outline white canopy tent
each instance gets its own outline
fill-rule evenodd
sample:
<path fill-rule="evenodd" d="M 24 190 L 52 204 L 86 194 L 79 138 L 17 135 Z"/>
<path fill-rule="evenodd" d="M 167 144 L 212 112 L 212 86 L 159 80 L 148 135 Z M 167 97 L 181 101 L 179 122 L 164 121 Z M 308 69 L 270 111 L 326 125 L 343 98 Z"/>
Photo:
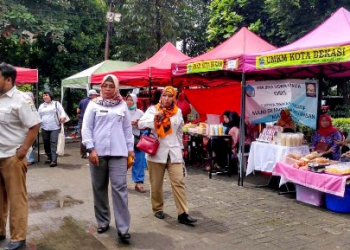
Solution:
<path fill-rule="evenodd" d="M 89 68 L 71 76 L 62 80 L 61 83 L 61 102 L 63 102 L 65 88 L 84 89 L 88 92 L 91 88 L 91 75 L 98 73 L 107 73 L 113 71 L 126 69 L 137 64 L 138 63 L 130 62 L 116 61 L 110 60 L 106 60 L 102 62 Z M 134 88 L 129 86 L 120 86 L 120 88 Z"/>

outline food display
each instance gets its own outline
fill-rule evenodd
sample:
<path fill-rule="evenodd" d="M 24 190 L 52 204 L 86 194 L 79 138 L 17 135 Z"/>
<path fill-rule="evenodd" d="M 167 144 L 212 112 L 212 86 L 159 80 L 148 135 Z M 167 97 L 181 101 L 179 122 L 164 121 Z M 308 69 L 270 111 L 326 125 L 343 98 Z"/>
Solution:
<path fill-rule="evenodd" d="M 312 152 L 312 153 L 302 156 L 295 154 L 291 153 L 286 155 L 285 160 L 285 162 L 291 165 L 296 168 L 304 170 L 311 170 L 316 172 L 320 172 L 319 170 L 330 164 L 330 163 L 329 159 L 323 157 L 316 152 Z"/>
<path fill-rule="evenodd" d="M 183 132 L 189 132 L 194 131 L 193 129 L 195 129 L 195 131 L 196 133 L 196 129 L 197 125 L 196 124 L 188 123 L 184 125 L 183 128 Z"/>
<path fill-rule="evenodd" d="M 350 174 L 350 165 L 346 164 L 334 164 L 336 165 L 331 165 L 326 167 L 325 172 L 330 174 L 341 175 L 345 175 Z"/>
<path fill-rule="evenodd" d="M 291 147 L 295 147 L 302 146 L 304 139 L 304 135 L 301 133 L 282 133 L 283 129 L 282 127 L 278 126 L 269 126 L 265 128 L 264 129 L 257 139 L 257 141 L 266 142 L 268 142 L 272 144 Z"/>
<path fill-rule="evenodd" d="M 189 123 L 184 125 L 183 130 L 183 132 L 187 132 L 196 134 L 209 135 L 209 136 L 214 135 L 224 135 L 223 131 L 224 129 L 222 124 L 208 124 L 203 122 L 199 122 L 201 123 L 195 124 Z"/>

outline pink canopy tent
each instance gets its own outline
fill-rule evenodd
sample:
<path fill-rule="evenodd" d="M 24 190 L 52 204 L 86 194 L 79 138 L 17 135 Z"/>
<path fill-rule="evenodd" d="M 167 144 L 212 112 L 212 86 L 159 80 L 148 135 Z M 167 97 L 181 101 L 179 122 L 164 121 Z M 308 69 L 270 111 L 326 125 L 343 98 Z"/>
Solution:
<path fill-rule="evenodd" d="M 191 59 L 172 64 L 172 70 L 173 76 L 180 76 L 197 73 L 203 73 L 213 71 L 235 71 L 241 72 L 241 57 L 247 54 L 260 52 L 275 49 L 275 47 L 244 27 L 231 37 L 213 49 L 206 53 Z"/>
<path fill-rule="evenodd" d="M 184 91 L 187 97 L 194 108 L 200 110 L 201 114 L 208 114 L 209 112 L 215 114 L 221 114 L 226 110 L 233 110 L 239 113 L 244 113 L 245 106 L 243 93 L 245 82 L 245 76 L 242 72 L 242 57 L 247 54 L 260 52 L 275 49 L 275 47 L 244 27 L 230 38 L 210 51 L 206 53 L 191 59 L 172 64 L 172 71 L 174 78 L 173 83 L 177 86 L 184 86 L 203 85 L 213 87 L 209 90 L 196 90 Z M 242 76 L 242 88 L 240 82 L 229 76 L 223 76 L 222 71 L 238 73 Z M 239 185 L 243 185 L 243 175 L 244 163 L 240 160 L 240 172 L 238 180 Z M 243 160 L 244 144 L 244 133 L 241 133 L 240 144 L 243 148 L 239 151 Z M 244 131 L 244 119 L 241 119 L 241 127 Z M 219 85 L 221 81 L 221 87 L 214 87 Z M 202 103 L 205 99 L 205 104 Z"/>
<path fill-rule="evenodd" d="M 16 71 L 17 71 L 16 84 L 36 83 L 38 82 L 38 70 L 36 69 L 32 69 L 20 67 L 15 67 Z"/>
<path fill-rule="evenodd" d="M 265 52 L 245 55 L 243 61 L 243 71 L 247 73 L 257 73 L 263 75 L 280 78 L 285 76 L 292 77 L 318 77 L 322 76 L 331 77 L 343 77 L 350 76 L 350 12 L 344 8 L 340 8 L 335 12 L 325 21 L 315 29 L 296 41 L 283 47 Z"/>
<path fill-rule="evenodd" d="M 153 86 L 165 86 L 171 83 L 171 64 L 190 58 L 177 50 L 172 43 L 168 42 L 154 55 L 149 59 L 145 61 L 126 70 L 109 72 L 100 74 L 93 74 L 91 78 L 91 84 L 100 84 L 103 78 L 107 74 L 112 74 L 118 77 L 121 84 L 126 85 L 132 86 L 143 87 L 150 85 L 151 82 Z"/>

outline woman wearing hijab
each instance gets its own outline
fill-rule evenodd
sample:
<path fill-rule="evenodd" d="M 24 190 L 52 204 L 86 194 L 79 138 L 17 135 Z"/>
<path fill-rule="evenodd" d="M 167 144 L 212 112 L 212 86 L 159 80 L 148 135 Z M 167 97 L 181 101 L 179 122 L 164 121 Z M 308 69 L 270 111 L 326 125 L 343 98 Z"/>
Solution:
<path fill-rule="evenodd" d="M 101 234 L 108 230 L 111 218 L 110 213 L 108 195 L 109 178 L 111 185 L 115 223 L 120 241 L 125 244 L 129 243 L 130 235 L 128 232 L 130 225 L 130 214 L 128 208 L 127 175 L 127 156 L 134 157 L 134 140 L 130 116 L 127 105 L 123 100 L 119 92 L 119 80 L 113 75 L 107 75 L 102 79 L 100 96 L 90 101 L 85 111 L 82 129 L 82 142 L 86 147 L 89 154 L 90 168 L 93 191 L 95 216 L 98 224 L 98 228 L 97 232 Z"/>
<path fill-rule="evenodd" d="M 294 132 L 295 130 L 295 122 L 292 120 L 290 112 L 287 108 L 283 108 L 280 112 L 280 118 L 277 122 L 276 125 L 282 127 L 284 132 Z"/>
<path fill-rule="evenodd" d="M 182 163 L 183 159 L 182 151 L 183 147 L 182 137 L 183 135 L 183 127 L 184 123 L 181 110 L 175 104 L 176 90 L 171 85 L 164 88 L 160 101 L 157 105 L 149 107 L 145 114 L 139 121 L 139 129 L 150 128 L 153 134 L 159 139 L 160 143 L 157 153 L 153 156 L 147 154 L 147 162 L 149 170 L 149 174 L 151 187 L 151 202 L 154 215 L 159 219 L 164 219 L 163 181 L 166 168 L 167 169 L 178 214 L 178 222 L 187 225 L 191 225 L 197 221 L 188 215 L 188 210 L 186 197 Z"/>
<path fill-rule="evenodd" d="M 41 132 L 43 140 L 45 152 L 47 156 L 47 161 L 46 159 L 45 164 L 49 164 L 50 167 L 57 167 L 57 158 L 58 156 L 56 152 L 57 151 L 58 137 L 59 133 L 61 130 L 61 123 L 64 123 L 68 121 L 68 117 L 65 112 L 62 106 L 58 101 L 54 101 L 54 95 L 49 91 L 44 91 L 43 96 L 44 103 L 39 106 L 38 110 L 41 120 L 42 118 L 41 128 Z"/>
<path fill-rule="evenodd" d="M 135 189 L 136 191 L 141 193 L 145 193 L 145 190 L 143 186 L 145 175 L 144 171 L 145 171 L 146 160 L 145 159 L 145 153 L 135 147 L 134 147 L 135 156 L 135 160 L 133 165 L 132 168 L 132 178 L 135 183 Z M 128 94 L 126 97 L 126 101 L 128 108 L 129 113 L 131 118 L 132 130 L 134 137 L 134 141 L 135 141 L 134 145 L 137 146 L 136 145 L 140 138 L 140 130 L 138 127 L 138 123 L 139 119 L 143 116 L 144 112 L 136 107 L 137 101 L 137 96 L 134 94 Z"/>
<path fill-rule="evenodd" d="M 228 135 L 229 132 L 232 127 L 233 127 L 232 122 L 232 112 L 227 110 L 228 111 L 226 111 L 222 114 L 223 120 L 223 133 L 226 135 Z"/>
<path fill-rule="evenodd" d="M 337 145 L 337 141 L 343 141 L 343 136 L 340 131 L 333 127 L 332 123 L 331 118 L 328 114 L 322 114 L 319 118 L 319 128 L 313 136 L 312 141 L 310 146 L 311 150 L 316 151 L 326 157 L 333 160 L 339 160 L 341 154 L 339 145 Z"/>

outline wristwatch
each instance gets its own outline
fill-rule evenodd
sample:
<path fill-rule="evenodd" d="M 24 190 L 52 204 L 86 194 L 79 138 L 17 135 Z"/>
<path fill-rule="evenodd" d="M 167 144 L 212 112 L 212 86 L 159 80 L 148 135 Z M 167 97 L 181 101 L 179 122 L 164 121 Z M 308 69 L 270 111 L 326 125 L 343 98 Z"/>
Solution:
<path fill-rule="evenodd" d="M 93 147 L 91 148 L 86 149 L 87 152 L 90 153 L 94 150 L 96 149 Z"/>

